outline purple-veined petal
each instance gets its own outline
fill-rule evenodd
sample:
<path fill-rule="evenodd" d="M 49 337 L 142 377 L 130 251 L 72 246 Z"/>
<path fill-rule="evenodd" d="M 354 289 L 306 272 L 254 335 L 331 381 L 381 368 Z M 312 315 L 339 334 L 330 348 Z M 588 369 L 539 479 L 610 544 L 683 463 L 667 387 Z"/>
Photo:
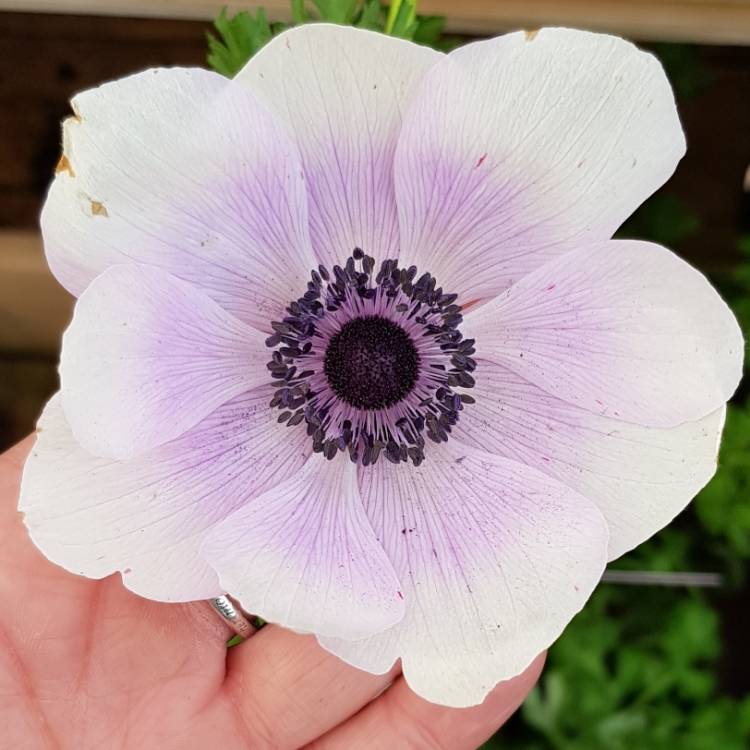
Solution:
<path fill-rule="evenodd" d="M 407 607 L 403 622 L 382 634 L 357 641 L 322 638 L 320 644 L 353 665 L 372 672 L 385 673 L 399 656 L 404 675 L 411 688 L 426 700 L 459 708 L 480 703 L 496 683 L 520 673 L 541 651 L 549 646 L 588 598 L 604 570 L 608 527 L 594 504 L 553 479 L 523 465 L 454 442 L 440 447 L 432 446 L 428 460 L 418 468 L 381 462 L 361 472 L 360 483 L 367 514 L 401 581 Z"/>
<path fill-rule="evenodd" d="M 384 630 L 401 620 L 404 610 L 403 596 L 397 577 L 364 512 L 357 484 L 357 469 L 344 454 L 328 462 L 321 456 L 315 456 L 291 478 L 242 508 L 212 530 L 203 545 L 203 553 L 217 572 L 223 587 L 240 601 L 245 609 L 274 622 L 296 630 L 346 638 L 362 638 Z"/>
<path fill-rule="evenodd" d="M 178 439 L 130 461 L 121 462 L 95 457 L 83 450 L 75 440 L 67 424 L 58 394 L 49 402 L 40 420 L 38 438 L 24 469 L 19 507 L 35 545 L 53 562 L 77 574 L 99 579 L 120 570 L 126 587 L 143 596 L 162 601 L 184 601 L 202 599 L 223 594 L 215 573 L 198 552 L 206 531 L 249 500 L 295 473 L 309 456 L 309 439 L 301 428 L 295 431 L 278 424 L 268 405 L 273 390 L 267 386 L 238 397 L 223 406 Z"/>
<path fill-rule="evenodd" d="M 471 392 L 477 403 L 465 407 L 451 438 L 535 468 L 557 479 L 594 502 L 603 514 L 609 526 L 609 560 L 618 557 L 644 541 L 672 520 L 711 478 L 716 470 L 718 445 L 724 421 L 724 406 L 701 420 L 666 429 L 644 427 L 593 414 L 543 391 L 506 368 L 488 361 L 479 361 L 475 373 L 476 385 Z"/>
<path fill-rule="evenodd" d="M 401 229 L 401 258 L 432 274 L 464 302 L 493 297 L 546 260 L 590 240 L 608 239 L 625 218 L 672 174 L 686 147 L 669 83 L 657 59 L 620 38 L 555 27 L 534 33 L 515 33 L 461 47 L 446 57 L 425 76 L 412 106 L 407 111 L 395 161 L 396 191 Z"/>
<path fill-rule="evenodd" d="M 138 262 L 156 265 L 205 289 L 217 302 L 241 319 L 263 330 L 301 290 L 314 263 L 308 235 L 306 199 L 298 151 L 277 119 L 247 89 L 215 73 L 197 69 L 153 69 L 78 94 L 71 103 L 77 115 L 64 121 L 64 155 L 42 211 L 41 224 L 48 261 L 59 281 L 78 296 L 92 279 L 112 264 Z"/>
<path fill-rule="evenodd" d="M 576 250 L 553 260 L 522 279 L 502 295 L 467 315 L 463 327 L 466 336 L 476 337 L 478 357 L 500 363 L 547 392 L 596 414 L 655 427 L 669 427 L 701 418 L 719 409 L 733 393 L 741 376 L 743 345 L 742 333 L 730 309 L 702 274 L 661 246 L 640 241 L 610 241 Z"/>
<path fill-rule="evenodd" d="M 424 73 L 443 56 L 438 52 L 406 41 L 365 30 L 328 24 L 311 24 L 289 30 L 266 45 L 235 78 L 253 90 L 286 122 L 301 151 L 308 193 L 312 242 L 319 260 L 325 264 L 343 263 L 356 246 L 377 258 L 398 257 L 398 229 L 393 182 L 393 159 L 404 109 Z"/>
<path fill-rule="evenodd" d="M 232 397 L 270 380 L 263 334 L 229 314 L 202 291 L 154 266 L 120 265 L 111 267 L 89 285 L 76 304 L 73 320 L 64 335 L 60 367 L 62 400 L 67 419 L 78 442 L 91 454 L 120 459 L 129 458 L 179 436 Z"/>

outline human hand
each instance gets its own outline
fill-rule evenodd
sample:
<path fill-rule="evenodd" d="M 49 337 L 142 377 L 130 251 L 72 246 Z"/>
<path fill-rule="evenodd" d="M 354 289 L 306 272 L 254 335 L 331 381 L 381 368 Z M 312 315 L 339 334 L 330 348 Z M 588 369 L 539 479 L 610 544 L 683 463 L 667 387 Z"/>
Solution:
<path fill-rule="evenodd" d="M 31 543 L 16 507 L 21 468 L 34 439 L 29 438 L 0 457 L 0 747 L 11 749 L 48 750 L 138 749 L 185 750 L 204 748 L 290 750 L 303 747 L 316 750 L 439 749 L 460 750 L 478 747 L 516 710 L 538 678 L 544 659 L 540 656 L 525 673 L 498 686 L 479 707 L 453 710 L 426 702 L 411 692 L 396 667 L 387 675 L 372 675 L 352 668 L 320 648 L 313 637 L 301 635 L 270 625 L 228 652 L 225 645 L 231 633 L 206 603 L 163 604 L 141 598 L 124 589 L 118 575 L 99 581 L 75 576 L 48 562 Z"/>

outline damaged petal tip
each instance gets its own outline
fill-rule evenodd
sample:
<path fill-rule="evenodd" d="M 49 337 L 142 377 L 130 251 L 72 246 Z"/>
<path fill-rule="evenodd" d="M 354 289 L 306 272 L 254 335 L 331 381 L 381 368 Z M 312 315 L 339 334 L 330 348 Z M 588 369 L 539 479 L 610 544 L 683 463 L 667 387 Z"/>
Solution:
<path fill-rule="evenodd" d="M 524 30 L 525 39 L 529 42 L 534 40 L 537 36 L 540 30 L 541 29 L 535 29 L 531 30 Z"/>
<path fill-rule="evenodd" d="M 70 162 L 64 152 L 60 158 L 56 166 L 54 171 L 56 175 L 62 172 L 67 172 L 71 177 L 75 177 L 75 173 Z"/>
<path fill-rule="evenodd" d="M 75 113 L 72 115 L 70 115 L 65 118 L 62 123 L 63 129 L 73 124 L 80 125 L 83 121 L 82 117 L 79 114 Z"/>

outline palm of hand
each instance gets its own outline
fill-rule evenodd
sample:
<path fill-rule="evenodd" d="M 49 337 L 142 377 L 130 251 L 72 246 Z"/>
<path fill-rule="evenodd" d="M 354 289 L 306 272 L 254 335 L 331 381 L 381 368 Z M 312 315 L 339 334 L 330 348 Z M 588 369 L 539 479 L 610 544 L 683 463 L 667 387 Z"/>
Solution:
<path fill-rule="evenodd" d="M 230 633 L 205 603 L 170 605 L 145 600 L 124 589 L 118 576 L 96 581 L 74 576 L 48 562 L 31 543 L 16 508 L 20 470 L 32 442 L 26 441 L 0 459 L 0 747 L 50 749 L 188 750 L 208 747 L 290 749 L 311 745 L 317 748 L 475 748 L 516 709 L 540 673 L 541 659 L 517 679 L 501 684 L 481 707 L 459 710 L 430 705 L 410 692 L 397 670 L 382 676 L 361 673 L 322 651 L 311 638 L 270 626 L 227 654 L 225 643 Z M 369 702 L 391 684 L 387 691 L 374 702 Z"/>

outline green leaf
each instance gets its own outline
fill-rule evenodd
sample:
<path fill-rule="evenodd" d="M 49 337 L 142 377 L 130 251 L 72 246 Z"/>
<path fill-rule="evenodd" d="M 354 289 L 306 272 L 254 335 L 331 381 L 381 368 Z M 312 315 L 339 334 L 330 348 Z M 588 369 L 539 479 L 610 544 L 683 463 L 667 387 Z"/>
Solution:
<path fill-rule="evenodd" d="M 559 722 L 559 716 L 564 707 L 566 695 L 565 679 L 562 673 L 555 671 L 548 671 L 541 682 L 541 687 L 535 688 L 525 701 L 522 709 L 524 717 L 529 724 L 549 735 L 554 735 L 556 726 Z"/>
<path fill-rule="evenodd" d="M 320 20 L 326 21 L 339 24 L 352 24 L 359 5 L 359 0 L 312 0 L 320 14 Z"/>
<path fill-rule="evenodd" d="M 300 25 L 313 21 L 324 21 L 388 33 L 394 36 L 413 40 L 420 44 L 446 50 L 455 46 L 457 40 L 443 36 L 444 18 L 437 16 L 418 16 L 416 12 L 416 0 L 394 0 L 387 8 L 378 0 L 311 0 L 317 12 L 308 10 L 305 0 L 290 0 L 293 25 Z M 254 15 L 243 10 L 230 18 L 223 8 L 213 23 L 218 35 L 207 33 L 208 54 L 207 59 L 209 67 L 231 78 L 274 36 L 287 28 L 286 24 L 278 22 L 270 23 L 264 10 L 260 8 Z"/>
<path fill-rule="evenodd" d="M 692 564 L 691 553 L 692 538 L 683 530 L 673 527 L 668 527 L 650 540 L 629 554 L 615 562 L 612 567 L 616 569 L 662 571 L 670 572 L 689 570 Z"/>
<path fill-rule="evenodd" d="M 308 15 L 305 6 L 305 0 L 292 0 L 292 16 L 294 25 L 299 25 L 304 23 L 308 20 Z"/>
<path fill-rule="evenodd" d="M 411 40 L 418 27 L 416 16 L 416 0 L 394 0 L 391 4 L 388 19 L 386 25 L 386 33 L 396 37 L 407 39 Z"/>
<path fill-rule="evenodd" d="M 633 746 L 653 750 L 713 750 L 710 745 L 689 745 L 687 739 L 693 731 L 691 722 L 697 708 L 716 701 L 715 664 L 720 645 L 717 616 L 703 593 L 648 588 L 602 586 L 550 650 L 547 670 L 521 712 L 526 724 L 522 743 L 507 739 L 496 746 L 512 750 L 528 750 L 542 736 L 544 750 L 632 750 Z M 728 731 L 726 743 L 713 746 L 735 750 L 738 733 Z M 738 711 L 737 703 L 730 701 L 732 711 Z"/>
<path fill-rule="evenodd" d="M 669 194 L 659 193 L 653 197 L 639 208 L 633 215 L 618 231 L 617 236 L 630 237 L 654 241 L 669 246 L 673 247 L 697 232 L 701 224 L 700 217 L 687 206 L 681 199 Z"/>
<path fill-rule="evenodd" d="M 219 38 L 207 32 L 207 39 L 209 50 L 207 61 L 210 67 L 221 74 L 232 77 L 241 69 L 252 56 L 272 38 L 273 32 L 265 12 L 261 7 L 254 16 L 244 10 L 229 18 L 223 8 L 214 22 Z"/>
<path fill-rule="evenodd" d="M 441 44 L 445 23 L 445 18 L 441 16 L 418 16 L 416 20 L 416 27 L 413 34 L 412 39 L 415 42 L 426 46 L 437 47 Z"/>
<path fill-rule="evenodd" d="M 364 4 L 360 15 L 356 23 L 356 27 L 377 31 L 382 31 L 384 27 L 384 12 L 379 0 L 367 0 Z"/>
<path fill-rule="evenodd" d="M 732 404 L 728 407 L 726 423 L 719 458 L 719 468 L 714 478 L 699 494 L 692 505 L 705 530 L 715 539 L 714 544 L 720 556 L 730 559 L 750 560 L 750 503 L 746 502 L 750 494 L 750 403 L 741 406 Z"/>
<path fill-rule="evenodd" d="M 686 98 L 697 96 L 712 82 L 712 76 L 709 70 L 702 62 L 699 55 L 699 48 L 694 45 L 675 43 L 659 43 L 653 45 L 654 52 L 663 64 L 666 74 L 678 96 Z"/>
<path fill-rule="evenodd" d="M 647 727 L 647 718 L 644 712 L 639 710 L 628 709 L 616 712 L 602 719 L 596 729 L 596 733 L 601 742 L 601 746 L 606 748 L 627 747 L 629 740 L 633 736 L 642 732 Z"/>

